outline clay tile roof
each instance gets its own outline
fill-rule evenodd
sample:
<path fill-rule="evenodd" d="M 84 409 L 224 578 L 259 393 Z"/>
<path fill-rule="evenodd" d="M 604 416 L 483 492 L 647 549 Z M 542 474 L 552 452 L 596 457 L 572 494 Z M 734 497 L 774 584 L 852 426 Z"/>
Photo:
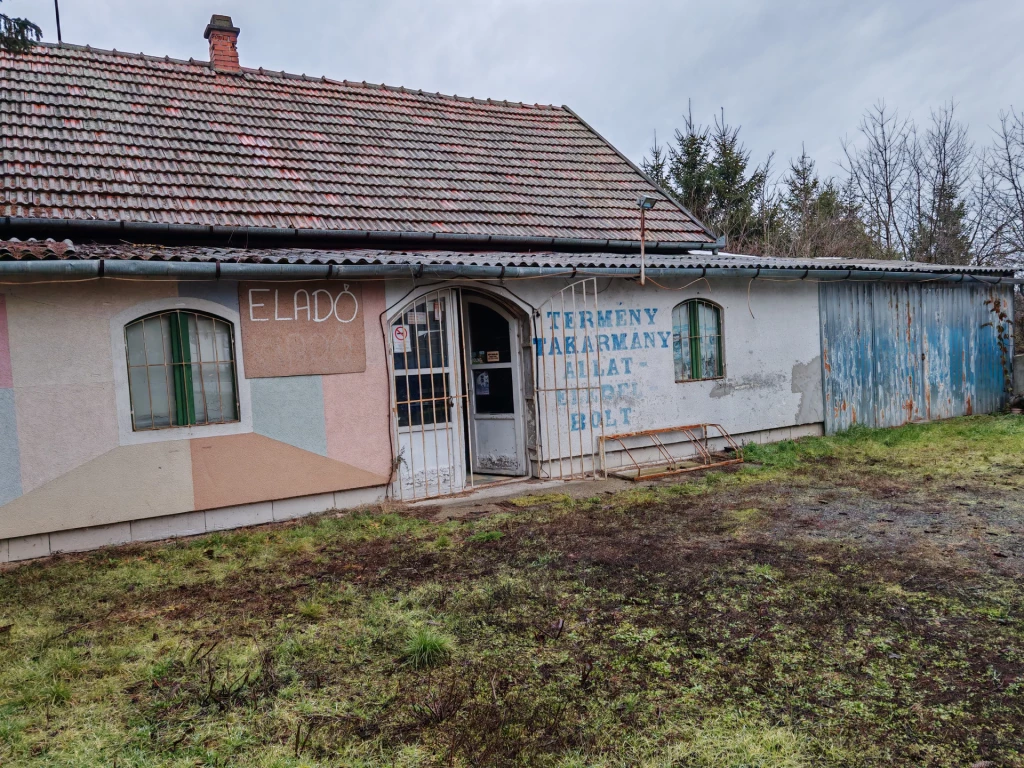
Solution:
<path fill-rule="evenodd" d="M 0 260 L 29 260 L 64 259 L 71 258 L 76 256 L 75 246 L 70 240 L 58 241 L 51 239 L 41 240 L 31 239 L 24 241 L 15 238 L 8 240 L 0 240 Z"/>
<path fill-rule="evenodd" d="M 216 72 L 207 63 L 42 44 L 23 56 L 0 53 L 0 216 L 329 230 L 361 230 L 623 240 L 638 239 L 637 195 L 657 193 L 651 183 L 615 149 L 568 109 L 451 97 L 410 90 L 246 69 L 239 74 Z M 707 243 L 715 238 L 681 208 L 666 201 L 648 215 L 648 240 Z"/>

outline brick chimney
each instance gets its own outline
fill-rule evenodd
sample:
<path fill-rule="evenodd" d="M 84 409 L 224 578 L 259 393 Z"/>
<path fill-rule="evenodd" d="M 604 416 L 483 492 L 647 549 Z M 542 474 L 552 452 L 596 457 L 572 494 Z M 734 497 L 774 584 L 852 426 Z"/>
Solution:
<path fill-rule="evenodd" d="M 214 69 L 229 72 L 240 72 L 240 67 L 237 49 L 237 38 L 240 32 L 239 28 L 233 26 L 230 16 L 213 14 L 203 36 L 209 40 L 209 52 L 210 62 Z"/>

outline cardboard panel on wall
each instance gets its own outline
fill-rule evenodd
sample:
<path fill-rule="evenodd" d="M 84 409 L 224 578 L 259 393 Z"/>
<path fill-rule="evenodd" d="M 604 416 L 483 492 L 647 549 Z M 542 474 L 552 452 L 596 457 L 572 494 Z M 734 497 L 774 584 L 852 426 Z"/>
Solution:
<path fill-rule="evenodd" d="M 239 301 L 245 370 L 247 378 L 259 378 L 361 372 L 366 370 L 364 315 L 361 284 L 336 281 L 297 282 L 243 282 L 239 284 Z"/>

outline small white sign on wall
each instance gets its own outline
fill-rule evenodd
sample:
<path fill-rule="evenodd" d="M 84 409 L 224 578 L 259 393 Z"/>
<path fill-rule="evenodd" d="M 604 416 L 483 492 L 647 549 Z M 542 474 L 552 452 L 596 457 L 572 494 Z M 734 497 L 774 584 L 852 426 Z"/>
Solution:
<path fill-rule="evenodd" d="M 408 341 L 410 333 L 408 325 L 397 325 L 393 327 L 392 337 L 393 347 L 393 352 L 397 354 L 403 354 L 409 351 L 408 346 Z"/>

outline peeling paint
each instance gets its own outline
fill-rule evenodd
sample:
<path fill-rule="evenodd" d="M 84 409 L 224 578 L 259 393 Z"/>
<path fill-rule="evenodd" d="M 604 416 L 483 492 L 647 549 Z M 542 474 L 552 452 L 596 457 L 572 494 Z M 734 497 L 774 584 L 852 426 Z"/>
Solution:
<path fill-rule="evenodd" d="M 805 424 L 819 422 L 823 420 L 822 398 L 821 357 L 817 356 L 807 363 L 797 363 L 793 366 L 791 380 L 791 392 L 801 395 L 795 417 L 795 424 Z"/>
<path fill-rule="evenodd" d="M 480 468 L 501 471 L 516 471 L 520 469 L 519 462 L 515 456 L 504 454 L 497 454 L 493 455 L 485 455 L 476 457 L 476 462 Z"/>
<path fill-rule="evenodd" d="M 786 382 L 784 374 L 778 373 L 756 373 L 734 379 L 730 379 L 717 382 L 710 392 L 710 398 L 721 398 L 740 392 L 758 390 L 775 390 L 784 391 Z"/>
<path fill-rule="evenodd" d="M 859 423 L 871 426 L 896 426 L 903 423 L 998 411 L 1005 402 L 1003 363 L 997 332 L 991 320 L 990 304 L 996 299 L 1008 302 L 1011 289 L 991 286 L 888 283 L 854 284 L 838 283 L 819 285 L 825 402 L 839 404 L 827 410 L 826 429 L 830 434 Z"/>

